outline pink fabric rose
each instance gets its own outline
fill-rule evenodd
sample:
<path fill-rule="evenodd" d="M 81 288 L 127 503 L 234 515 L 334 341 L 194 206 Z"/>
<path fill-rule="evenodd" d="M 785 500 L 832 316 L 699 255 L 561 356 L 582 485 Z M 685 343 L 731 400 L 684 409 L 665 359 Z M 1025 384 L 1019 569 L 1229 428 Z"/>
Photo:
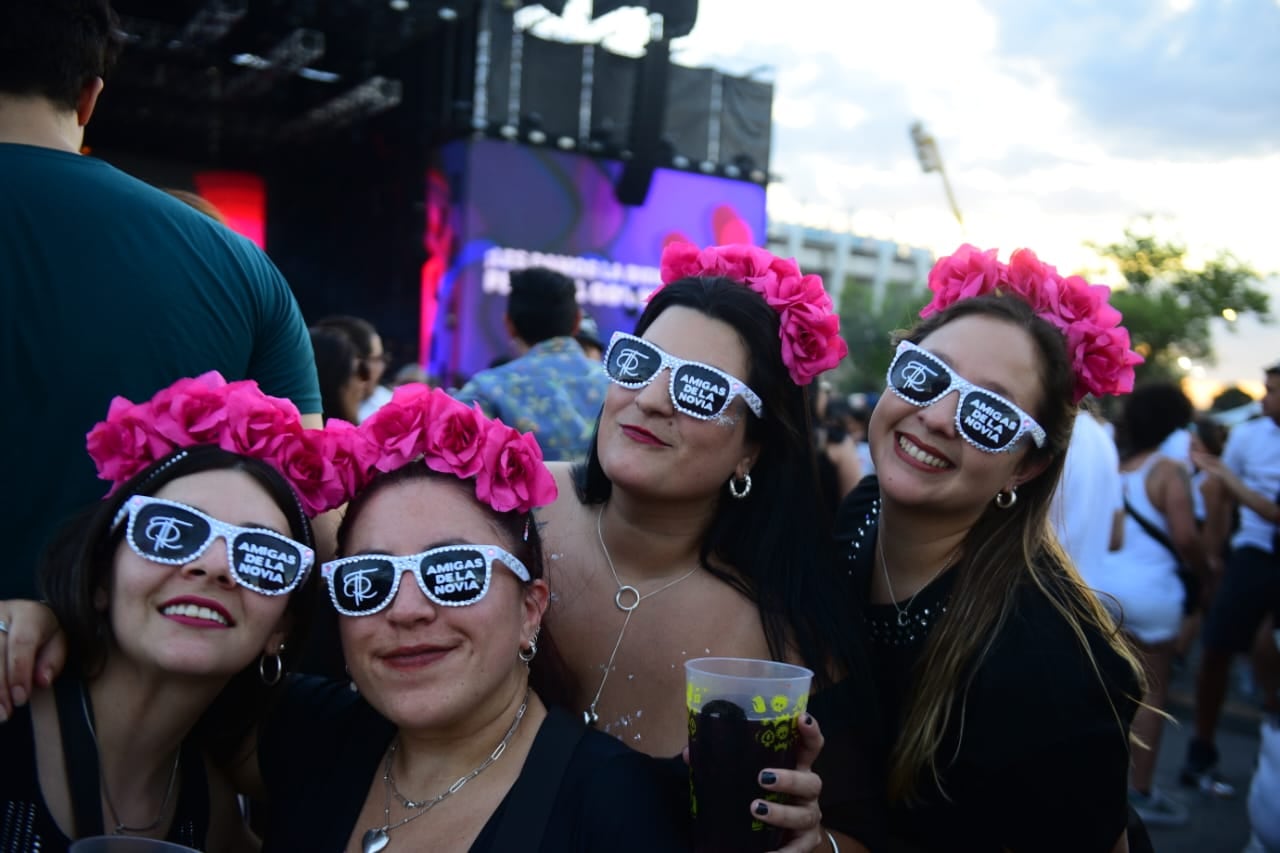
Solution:
<path fill-rule="evenodd" d="M 223 391 L 226 384 L 216 372 L 192 379 L 181 379 L 159 393 L 151 400 L 152 424 L 155 432 L 172 442 L 174 446 L 218 445 L 227 428 L 228 418 Z"/>
<path fill-rule="evenodd" d="M 333 506 L 339 505 L 362 490 L 368 483 L 368 473 L 374 464 L 373 450 L 356 426 L 339 419 L 330 419 L 322 430 L 307 430 L 318 450 L 333 468 L 333 476 L 342 488 L 342 495 Z"/>
<path fill-rule="evenodd" d="M 526 512 L 537 506 L 544 506 L 554 501 L 558 493 L 554 478 L 544 464 L 541 450 L 532 434 L 521 434 L 497 422 L 492 422 L 484 445 L 483 464 L 478 473 L 476 485 L 477 498 L 491 506 L 497 512 L 519 511 Z"/>
<path fill-rule="evenodd" d="M 921 318 L 925 318 L 948 307 L 960 300 L 986 294 L 995 290 L 1000 281 L 1003 267 L 997 260 L 997 251 L 993 249 L 983 252 L 969 244 L 963 244 L 951 255 L 940 259 L 931 270 L 928 279 L 928 287 L 934 294 L 934 298 L 920 313 Z"/>
<path fill-rule="evenodd" d="M 1086 320 L 1071 325 L 1066 331 L 1068 353 L 1075 367 L 1076 379 L 1074 403 L 1091 393 L 1097 395 L 1130 393 L 1134 384 L 1134 367 L 1143 361 L 1142 357 L 1130 350 L 1130 338 L 1127 330 L 1121 327 L 1103 328 Z"/>
<path fill-rule="evenodd" d="M 476 475 L 484 464 L 483 447 L 486 440 L 486 427 L 488 420 L 478 405 L 471 408 L 440 391 L 441 397 L 428 428 L 424 460 L 432 470 L 447 473 L 466 479 Z"/>
<path fill-rule="evenodd" d="M 442 390 L 407 385 L 396 389 L 391 400 L 362 423 L 359 428 L 370 444 L 378 449 L 373 467 L 384 472 L 396 470 L 421 455 L 428 443 L 427 433 L 440 395 L 447 397 Z"/>
<path fill-rule="evenodd" d="M 312 517 L 342 504 L 347 498 L 348 492 L 338 469 L 327 455 L 325 443 L 321 435 L 322 430 L 313 430 L 291 435 L 282 442 L 276 455 L 271 461 L 280 472 L 295 488 L 307 514 Z"/>
<path fill-rule="evenodd" d="M 798 385 L 808 385 L 815 376 L 838 365 L 848 352 L 847 344 L 840 338 L 838 317 L 833 314 L 825 314 L 809 305 L 800 305 L 782 313 L 782 360 Z"/>
<path fill-rule="evenodd" d="M 223 405 L 225 410 L 227 427 L 220 436 L 219 446 L 228 451 L 263 459 L 275 456 L 282 444 L 298 436 L 303 430 L 297 409 L 288 401 L 263 395 L 254 381 L 240 381 L 227 386 Z"/>

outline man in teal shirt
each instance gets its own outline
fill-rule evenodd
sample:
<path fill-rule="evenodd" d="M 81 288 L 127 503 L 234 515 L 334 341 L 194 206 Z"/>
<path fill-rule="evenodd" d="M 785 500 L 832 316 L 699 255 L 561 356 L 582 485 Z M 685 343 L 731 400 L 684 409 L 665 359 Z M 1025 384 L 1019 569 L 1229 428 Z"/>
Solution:
<path fill-rule="evenodd" d="M 178 200 L 80 152 L 85 131 L 118 48 L 118 22 L 107 0 L 6 0 L 0 7 L 0 382 L 7 409 L 0 423 L 0 450 L 8 492 L 0 527 L 10 550 L 0 571 L 0 598 L 35 597 L 35 567 L 47 541 L 70 514 L 102 497 L 106 490 L 84 451 L 86 432 L 105 415 L 113 395 L 142 401 L 178 378 L 217 369 L 229 380 L 255 378 L 266 393 L 293 400 L 309 425 L 320 425 L 320 399 L 309 338 L 295 299 L 281 274 L 256 246 Z"/>
<path fill-rule="evenodd" d="M 548 268 L 532 268 L 512 273 L 506 320 L 508 329 L 521 355 L 501 366 L 479 372 L 454 395 L 464 402 L 477 402 L 486 413 L 523 432 L 534 432 L 547 460 L 571 460 L 585 455 L 609 383 L 600 362 L 588 359 L 575 337 L 582 315 L 576 301 L 574 281 Z"/>

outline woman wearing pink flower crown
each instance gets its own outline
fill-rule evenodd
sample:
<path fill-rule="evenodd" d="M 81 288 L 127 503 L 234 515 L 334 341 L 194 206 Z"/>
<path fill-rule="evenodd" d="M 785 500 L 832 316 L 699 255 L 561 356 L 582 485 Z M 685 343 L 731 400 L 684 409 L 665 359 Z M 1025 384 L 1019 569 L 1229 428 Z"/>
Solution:
<path fill-rule="evenodd" d="M 800 662 L 815 671 L 819 689 L 841 675 L 866 672 L 829 573 L 830 528 L 827 510 L 820 502 L 807 400 L 814 377 L 839 363 L 848 350 L 838 335 L 838 318 L 818 276 L 802 274 L 795 263 L 753 246 L 698 247 L 672 242 L 661 257 L 662 287 L 651 297 L 632 334 L 613 334 L 604 358 L 611 385 L 584 465 L 553 465 L 561 497 L 540 512 L 554 596 L 549 611 L 571 679 L 570 706 L 590 724 L 653 756 L 678 754 L 688 738 L 683 662 L 710 655 Z M 787 806 L 765 803 L 765 809 L 786 812 Z"/>
<path fill-rule="evenodd" d="M 116 397 L 109 414 L 87 437 L 100 476 L 114 484 L 107 497 L 72 522 L 50 548 L 39 578 L 48 606 L 66 628 L 67 673 L 54 680 L 64 646 L 57 644 L 41 658 L 38 686 L 30 690 L 31 654 L 18 620 L 38 621 L 49 612 L 35 605 L 22 617 L 15 602 L 0 602 L 0 639 L 7 648 L 0 648 L 0 682 L 21 685 L 17 704 L 0 688 L 0 746 L 0 847 L 6 850 L 65 851 L 72 839 L 109 833 L 165 839 L 202 850 L 242 851 L 257 845 L 245 832 L 232 789 L 210 761 L 225 761 L 251 732 L 299 644 L 294 639 L 311 608 L 301 605 L 315 588 L 313 542 L 308 517 L 330 507 L 325 490 L 307 475 L 316 450 L 292 403 L 263 395 L 253 381 L 229 383 L 215 373 L 176 383 L 141 405 Z"/>
<path fill-rule="evenodd" d="M 1026 249 L 1014 253 L 1008 265 L 968 245 L 937 263 L 928 280 L 934 295 L 919 324 L 901 338 L 868 429 L 876 471 L 846 501 L 836 525 L 843 552 L 836 563 L 854 580 L 886 728 L 890 835 L 900 847 L 887 849 L 1096 853 L 1128 849 L 1126 798 L 1130 724 L 1143 691 L 1139 661 L 1055 540 L 1046 521 L 1080 399 L 1086 394 L 1126 393 L 1132 388 L 1135 354 L 1103 287 L 1061 276 Z M 842 816 L 826 808 L 825 820 L 842 827 Z"/>
<path fill-rule="evenodd" d="M 327 428 L 308 439 L 321 452 L 304 467 L 310 479 L 328 484 L 337 500 L 353 495 L 339 532 L 340 557 L 321 567 L 330 599 L 339 614 L 339 630 L 353 688 L 319 679 L 294 678 L 234 770 L 238 788 L 269 800 L 265 849 L 322 851 L 327 850 L 538 851 L 542 853 L 688 850 L 688 777 L 683 768 L 646 756 L 584 726 L 575 714 L 547 709 L 560 681 L 553 646 L 541 620 L 549 597 L 538 530 L 529 511 L 554 499 L 557 489 L 535 441 L 436 390 L 410 386 L 359 427 Z M 756 818 L 794 832 L 783 853 L 797 853 L 814 848 L 819 781 L 807 768 L 822 741 L 811 724 L 802 735 L 796 771 L 781 771 L 758 801 L 743 803 L 744 818 L 771 791 L 798 798 Z M 624 831 L 619 828 L 620 803 L 629 817 Z"/>

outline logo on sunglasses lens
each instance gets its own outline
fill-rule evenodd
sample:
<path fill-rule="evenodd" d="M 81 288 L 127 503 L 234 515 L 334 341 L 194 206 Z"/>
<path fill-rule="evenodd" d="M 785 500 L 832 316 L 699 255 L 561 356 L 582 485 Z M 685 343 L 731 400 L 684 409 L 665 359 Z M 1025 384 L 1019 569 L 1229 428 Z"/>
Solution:
<path fill-rule="evenodd" d="M 689 375 L 680 376 L 681 388 L 677 401 L 711 414 L 716 412 L 728 395 L 727 389 L 709 380 L 700 377 Z"/>
<path fill-rule="evenodd" d="M 648 353 L 631 348 L 624 348 L 614 358 L 615 367 L 620 375 L 624 377 L 633 377 L 640 378 L 641 374 L 638 369 L 641 364 L 648 360 Z"/>
<path fill-rule="evenodd" d="M 967 400 L 969 410 L 963 421 L 965 427 L 990 443 L 992 447 L 1000 446 L 1004 441 L 1005 429 L 1012 433 L 1018 429 L 1018 423 L 1010 418 L 1007 412 L 995 408 L 979 400 Z"/>
<path fill-rule="evenodd" d="M 347 571 L 343 576 L 343 595 L 352 602 L 355 607 L 359 607 L 368 599 L 374 598 L 372 581 L 368 578 L 369 574 L 379 570 L 375 567 Z"/>
<path fill-rule="evenodd" d="M 901 373 L 901 382 L 904 390 L 924 393 L 927 389 L 926 384 L 932 379 L 938 376 L 938 372 L 923 362 L 910 360 L 903 367 Z"/>
<path fill-rule="evenodd" d="M 149 540 L 156 551 L 169 550 L 182 550 L 182 528 L 191 528 L 193 524 L 173 517 L 163 516 L 154 516 L 148 521 L 143 535 Z"/>
<path fill-rule="evenodd" d="M 434 591 L 438 594 L 450 594 L 462 592 L 479 592 L 482 588 L 478 574 L 484 571 L 485 563 L 483 559 L 475 558 L 449 560 L 429 565 L 424 569 L 424 574 L 431 577 Z"/>
<path fill-rule="evenodd" d="M 281 552 L 266 546 L 260 546 L 240 540 L 236 548 L 239 571 L 243 574 L 264 579 L 283 586 L 287 583 L 283 571 L 297 566 L 297 555 Z"/>

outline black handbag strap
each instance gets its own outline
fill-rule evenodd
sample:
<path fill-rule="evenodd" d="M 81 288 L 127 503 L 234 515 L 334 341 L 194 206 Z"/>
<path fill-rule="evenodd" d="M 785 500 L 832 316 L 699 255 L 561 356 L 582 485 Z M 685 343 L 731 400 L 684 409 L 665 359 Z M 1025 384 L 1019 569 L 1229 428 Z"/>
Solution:
<path fill-rule="evenodd" d="M 103 830 L 98 750 L 85 715 L 87 704 L 83 695 L 84 687 L 78 679 L 65 677 L 55 681 L 54 691 L 62 743 L 63 758 L 74 822 L 74 837 L 102 836 Z"/>
<path fill-rule="evenodd" d="M 1183 565 L 1182 560 L 1173 543 L 1167 534 L 1137 512 L 1125 497 L 1124 503 L 1125 510 L 1149 536 L 1167 549 L 1173 555 L 1179 566 Z"/>
<path fill-rule="evenodd" d="M 560 790 L 562 778 L 579 742 L 586 733 L 585 725 L 566 713 L 553 710 L 546 717 L 526 761 L 526 766 L 508 795 L 506 807 L 500 820 L 492 849 L 498 851 L 520 850 L 535 851 L 540 849 L 553 804 Z"/>

